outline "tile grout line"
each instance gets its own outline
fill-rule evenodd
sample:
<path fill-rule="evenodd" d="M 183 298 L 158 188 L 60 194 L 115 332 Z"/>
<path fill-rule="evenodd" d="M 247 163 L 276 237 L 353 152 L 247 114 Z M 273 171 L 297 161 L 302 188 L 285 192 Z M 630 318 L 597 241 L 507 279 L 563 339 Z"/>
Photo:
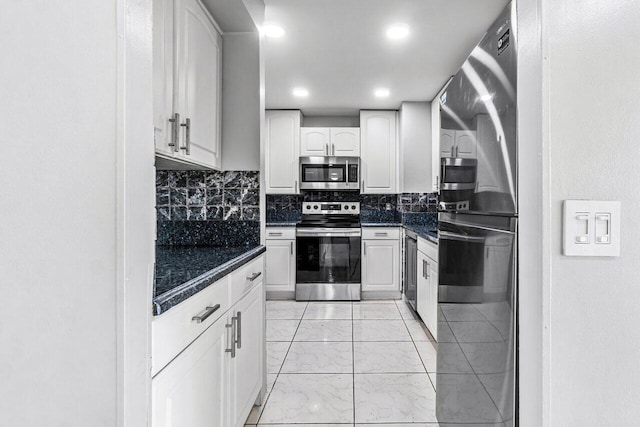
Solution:
<path fill-rule="evenodd" d="M 351 341 L 352 347 L 352 391 L 353 413 L 353 424 L 355 427 L 356 419 L 356 400 L 355 377 L 355 347 L 354 324 L 354 307 L 352 301 L 351 306 L 351 315 L 352 337 Z"/>
<path fill-rule="evenodd" d="M 402 315 L 402 319 L 406 329 L 410 336 L 415 349 L 421 362 L 428 379 L 433 388 L 434 392 L 437 392 L 436 387 L 431 378 L 425 363 L 417 347 L 416 342 L 410 332 L 407 325 L 406 320 Z M 398 302 L 397 301 L 399 300 L 396 300 L 396 307 L 400 312 L 400 310 L 397 306 Z M 400 300 L 403 304 L 405 302 L 401 300 Z"/>
<path fill-rule="evenodd" d="M 256 421 L 256 426 L 260 425 L 259 424 L 269 399 L 277 381 L 280 375 L 285 362 L 296 335 L 309 304 L 307 301 L 301 316 L 298 322 L 298 324 L 289 344 L 287 351 L 279 369 L 271 389 L 268 393 L 257 420 Z"/>

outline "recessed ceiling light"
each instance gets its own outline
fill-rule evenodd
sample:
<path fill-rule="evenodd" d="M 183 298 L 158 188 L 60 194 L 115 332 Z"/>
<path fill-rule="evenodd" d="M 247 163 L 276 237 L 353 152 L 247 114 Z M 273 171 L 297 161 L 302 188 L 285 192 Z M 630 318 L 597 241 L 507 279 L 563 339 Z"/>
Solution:
<path fill-rule="evenodd" d="M 294 88 L 292 92 L 295 97 L 306 97 L 309 95 L 309 91 L 307 89 L 298 87 L 300 88 Z"/>
<path fill-rule="evenodd" d="M 277 38 L 281 37 L 285 35 L 285 32 L 283 28 L 275 24 L 264 24 L 261 29 L 264 36 L 272 38 Z"/>
<path fill-rule="evenodd" d="M 399 24 L 394 24 L 389 27 L 386 32 L 387 37 L 394 40 L 406 38 L 409 34 L 409 25 L 402 23 L 397 23 Z"/>
<path fill-rule="evenodd" d="M 486 95 L 483 95 L 479 98 L 483 101 L 489 101 L 493 99 L 493 95 L 489 94 L 484 94 Z"/>
<path fill-rule="evenodd" d="M 384 98 L 389 96 L 390 94 L 390 90 L 387 88 L 378 88 L 374 90 L 374 95 L 379 98 Z"/>

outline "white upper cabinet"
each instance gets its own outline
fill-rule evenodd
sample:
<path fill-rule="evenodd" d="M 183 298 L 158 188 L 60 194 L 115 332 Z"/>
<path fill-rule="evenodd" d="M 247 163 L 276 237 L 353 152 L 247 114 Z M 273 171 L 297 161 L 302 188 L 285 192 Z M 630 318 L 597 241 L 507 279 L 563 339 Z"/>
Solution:
<path fill-rule="evenodd" d="M 213 20 L 199 0 L 156 0 L 154 5 L 154 130 L 156 153 L 163 157 L 179 161 L 217 169 L 221 168 L 221 66 L 222 62 L 221 39 Z"/>
<path fill-rule="evenodd" d="M 361 154 L 362 184 L 361 193 L 366 194 L 389 194 L 397 193 L 397 142 L 396 125 L 397 115 L 396 111 L 360 111 L 361 135 Z"/>
<path fill-rule="evenodd" d="M 198 0 L 178 0 L 176 27 L 178 51 L 178 71 L 177 110 L 181 115 L 181 151 L 192 162 L 216 168 L 221 167 L 221 157 L 220 153 L 221 137 L 220 115 L 221 109 L 221 36 L 214 27 L 212 19 Z"/>
<path fill-rule="evenodd" d="M 153 88 L 154 110 L 154 138 L 156 152 L 170 156 L 178 151 L 178 147 L 173 145 L 173 126 L 170 120 L 173 116 L 173 103 L 174 81 L 173 69 L 174 41 L 174 15 L 173 10 L 174 0 L 154 0 L 153 5 Z"/>
<path fill-rule="evenodd" d="M 301 140 L 300 156 L 330 156 L 330 128 L 303 127 L 301 129 L 301 133 L 300 142 Z"/>
<path fill-rule="evenodd" d="M 360 144 L 360 128 L 350 127 L 344 128 L 330 128 L 331 137 L 330 138 L 332 155 L 337 156 L 342 156 L 359 157 L 361 153 Z"/>
<path fill-rule="evenodd" d="M 269 110 L 265 112 L 266 129 L 265 152 L 266 194 L 299 194 L 299 159 L 301 112 L 297 110 Z"/>
<path fill-rule="evenodd" d="M 356 157 L 360 156 L 360 128 L 346 127 L 348 128 L 329 128 L 303 127 L 301 130 L 301 141 L 300 156 L 349 156 Z"/>

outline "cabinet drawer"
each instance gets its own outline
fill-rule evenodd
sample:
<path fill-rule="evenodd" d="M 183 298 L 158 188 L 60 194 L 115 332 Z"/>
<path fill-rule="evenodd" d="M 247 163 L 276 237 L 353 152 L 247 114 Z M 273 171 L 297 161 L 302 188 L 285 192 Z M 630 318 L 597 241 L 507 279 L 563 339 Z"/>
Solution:
<path fill-rule="evenodd" d="M 438 245 L 425 239 L 418 237 L 418 241 L 417 245 L 419 251 L 423 252 L 426 256 L 430 258 L 437 263 L 438 261 Z"/>
<path fill-rule="evenodd" d="M 229 309 L 229 276 L 221 279 L 190 298 L 184 301 L 165 313 L 154 318 L 152 325 L 152 376 L 158 372 Z M 202 320 L 194 319 L 195 316 L 201 316 Z"/>
<path fill-rule="evenodd" d="M 262 255 L 241 267 L 230 274 L 230 284 L 231 288 L 229 298 L 230 305 L 234 305 L 238 301 L 248 292 L 259 283 L 261 283 L 264 277 L 264 255 Z"/>
<path fill-rule="evenodd" d="M 400 227 L 362 227 L 362 239 L 393 239 L 397 240 L 400 239 Z"/>
<path fill-rule="evenodd" d="M 266 227 L 266 239 L 281 239 L 294 240 L 296 236 L 296 231 L 295 227 Z"/>

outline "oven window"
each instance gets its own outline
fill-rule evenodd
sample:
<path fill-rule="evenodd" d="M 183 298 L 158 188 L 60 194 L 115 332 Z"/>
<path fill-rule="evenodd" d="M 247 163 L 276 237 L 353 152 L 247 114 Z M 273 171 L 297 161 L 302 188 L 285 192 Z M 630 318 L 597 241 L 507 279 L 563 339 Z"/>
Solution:
<path fill-rule="evenodd" d="M 444 183 L 475 183 L 476 175 L 476 166 L 444 166 L 444 175 L 442 181 Z"/>
<path fill-rule="evenodd" d="M 360 283 L 361 279 L 360 252 L 360 237 L 308 237 L 297 237 L 296 243 L 297 249 L 297 283 Z"/>
<path fill-rule="evenodd" d="M 341 183 L 346 182 L 346 165 L 308 165 L 302 164 L 302 181 L 308 183 L 321 182 L 319 183 L 328 182 L 334 182 Z"/>

